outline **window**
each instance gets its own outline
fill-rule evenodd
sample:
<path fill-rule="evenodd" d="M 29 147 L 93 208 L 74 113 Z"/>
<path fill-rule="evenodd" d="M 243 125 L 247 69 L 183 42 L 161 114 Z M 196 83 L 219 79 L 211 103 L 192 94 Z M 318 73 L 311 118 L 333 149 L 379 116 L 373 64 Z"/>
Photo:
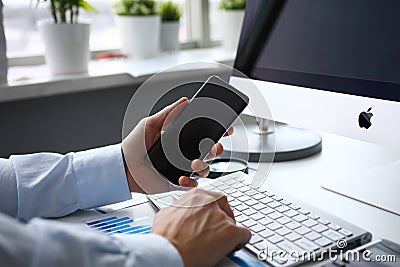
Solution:
<path fill-rule="evenodd" d="M 43 63 L 44 46 L 36 25 L 37 21 L 51 18 L 48 8 L 48 2 L 41 2 L 37 5 L 36 0 L 3 0 L 4 7 L 3 11 L 4 17 L 4 25 L 7 44 L 7 55 L 9 59 L 18 58 L 41 57 L 41 61 L 34 63 Z M 183 48 L 205 47 L 215 44 L 211 41 L 221 39 L 222 25 L 218 21 L 219 17 L 218 12 L 218 4 L 220 0 L 173 0 L 181 6 L 182 14 L 180 25 L 179 38 Z M 120 47 L 120 42 L 112 11 L 115 0 L 88 0 L 96 9 L 97 13 L 92 13 L 80 12 L 80 21 L 88 20 L 92 21 L 91 26 L 90 47 L 91 51 L 116 50 Z M 32 63 L 32 59 L 28 62 Z"/>

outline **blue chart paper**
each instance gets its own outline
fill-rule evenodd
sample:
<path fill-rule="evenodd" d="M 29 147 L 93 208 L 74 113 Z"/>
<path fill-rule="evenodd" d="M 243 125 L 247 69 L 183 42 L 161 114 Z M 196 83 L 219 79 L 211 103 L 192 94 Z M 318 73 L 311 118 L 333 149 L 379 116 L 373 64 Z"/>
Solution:
<path fill-rule="evenodd" d="M 108 234 L 145 234 L 150 233 L 151 229 L 151 225 L 147 224 L 131 225 L 134 223 L 147 220 L 150 218 L 147 216 L 137 218 L 123 217 L 118 218 L 116 215 L 101 219 L 85 223 L 90 227 Z"/>
<path fill-rule="evenodd" d="M 239 266 L 244 267 L 262 267 L 266 266 L 259 261 L 258 261 L 256 257 L 252 256 L 242 251 L 237 251 L 237 252 L 229 254 L 227 257 L 229 259 Z"/>

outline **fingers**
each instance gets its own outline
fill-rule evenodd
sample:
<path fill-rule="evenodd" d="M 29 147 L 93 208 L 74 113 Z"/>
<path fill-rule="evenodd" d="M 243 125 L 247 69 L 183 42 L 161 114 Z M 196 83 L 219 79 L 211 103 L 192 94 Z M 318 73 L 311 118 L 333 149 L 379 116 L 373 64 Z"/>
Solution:
<path fill-rule="evenodd" d="M 236 250 L 238 250 L 242 248 L 245 244 L 249 242 L 251 237 L 251 233 L 249 229 L 246 228 L 241 226 L 237 226 L 235 230 L 235 234 L 233 235 L 236 239 L 236 243 L 238 244 L 235 249 Z"/>
<path fill-rule="evenodd" d="M 182 175 L 179 179 L 179 185 L 180 185 L 184 187 L 197 187 L 198 183 L 197 181 L 189 177 L 183 176 Z"/>
<path fill-rule="evenodd" d="M 233 134 L 234 132 L 234 128 L 232 127 L 230 127 L 226 133 L 225 132 L 224 136 L 229 136 Z"/>
<path fill-rule="evenodd" d="M 203 160 L 208 161 L 209 161 L 219 156 L 223 153 L 223 148 L 222 144 L 218 143 L 214 145 L 212 146 L 214 147 L 212 147 L 209 155 Z"/>
<path fill-rule="evenodd" d="M 192 161 L 191 165 L 192 169 L 196 174 L 196 176 L 200 177 L 204 177 L 208 176 L 209 170 L 209 165 L 201 160 L 197 159 L 193 161 Z"/>
<path fill-rule="evenodd" d="M 186 106 L 189 102 L 188 98 L 184 97 L 182 97 L 177 101 L 170 105 L 166 107 L 162 110 L 155 114 L 149 117 L 148 124 L 149 122 L 152 127 L 160 128 L 160 131 L 163 126 L 166 126 L 172 122 L 176 117 Z M 174 116 L 169 116 L 170 114 Z"/>

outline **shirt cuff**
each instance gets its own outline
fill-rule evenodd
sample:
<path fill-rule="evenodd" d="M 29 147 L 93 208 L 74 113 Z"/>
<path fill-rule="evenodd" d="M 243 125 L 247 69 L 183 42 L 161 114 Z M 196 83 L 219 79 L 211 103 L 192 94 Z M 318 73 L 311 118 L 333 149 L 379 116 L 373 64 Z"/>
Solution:
<path fill-rule="evenodd" d="M 176 248 L 165 238 L 160 235 L 154 234 L 147 234 L 145 235 L 136 235 L 132 237 L 128 235 L 122 236 L 118 236 L 118 239 L 124 243 L 123 247 L 127 249 L 126 253 L 131 254 L 135 263 L 139 266 L 150 266 L 177 267 L 184 267 L 182 259 L 180 254 Z"/>
<path fill-rule="evenodd" d="M 128 185 L 123 161 L 121 147 L 119 144 L 84 151 L 73 153 L 72 162 L 74 174 L 76 181 L 81 208 L 91 208 L 119 202 L 132 198 L 131 196 Z"/>

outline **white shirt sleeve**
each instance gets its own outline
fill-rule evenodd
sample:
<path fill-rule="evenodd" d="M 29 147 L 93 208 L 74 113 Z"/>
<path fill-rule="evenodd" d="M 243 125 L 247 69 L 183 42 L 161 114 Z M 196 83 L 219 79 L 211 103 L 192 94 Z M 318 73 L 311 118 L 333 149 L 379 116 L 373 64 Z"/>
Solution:
<path fill-rule="evenodd" d="M 5 215 L 0 214 L 0 266 L 12 266 L 16 267 L 29 266 L 41 267 L 62 266 L 94 266 L 98 267 L 109 266 L 148 266 L 179 267 L 183 266 L 181 258 L 175 247 L 163 237 L 155 234 L 128 236 L 115 236 L 99 233 L 84 226 L 80 227 L 59 222 L 40 219 L 34 219 L 25 225 Z"/>
<path fill-rule="evenodd" d="M 179 253 L 171 243 L 161 236 L 152 234 L 136 236 L 112 236 L 99 233 L 85 226 L 79 227 L 58 222 L 31 218 L 38 217 L 56 217 L 66 215 L 79 209 L 89 208 L 114 203 L 131 198 L 127 183 L 120 144 L 106 147 L 64 155 L 52 153 L 40 153 L 28 155 L 11 156 L 10 159 L 0 159 L 0 257 L 0 266 L 129 266 L 182 266 L 182 260 Z M 19 222 L 1 213 L 12 216 L 24 221 L 31 220 L 25 224 Z"/>
<path fill-rule="evenodd" d="M 90 208 L 118 202 L 129 199 L 131 197 L 127 183 L 120 145 L 114 145 L 105 147 L 63 155 L 52 153 L 41 153 L 26 155 L 11 156 L 9 160 L 12 167 L 12 173 L 14 177 L 17 195 L 13 200 L 17 200 L 17 205 L 11 202 L 2 205 L 18 206 L 16 213 L 11 215 L 26 221 L 34 217 L 57 217 L 66 215 L 80 209 Z M 9 210 L 11 207 L 2 207 L 2 210 Z M 0 194 L 4 191 L 0 188 Z"/>

